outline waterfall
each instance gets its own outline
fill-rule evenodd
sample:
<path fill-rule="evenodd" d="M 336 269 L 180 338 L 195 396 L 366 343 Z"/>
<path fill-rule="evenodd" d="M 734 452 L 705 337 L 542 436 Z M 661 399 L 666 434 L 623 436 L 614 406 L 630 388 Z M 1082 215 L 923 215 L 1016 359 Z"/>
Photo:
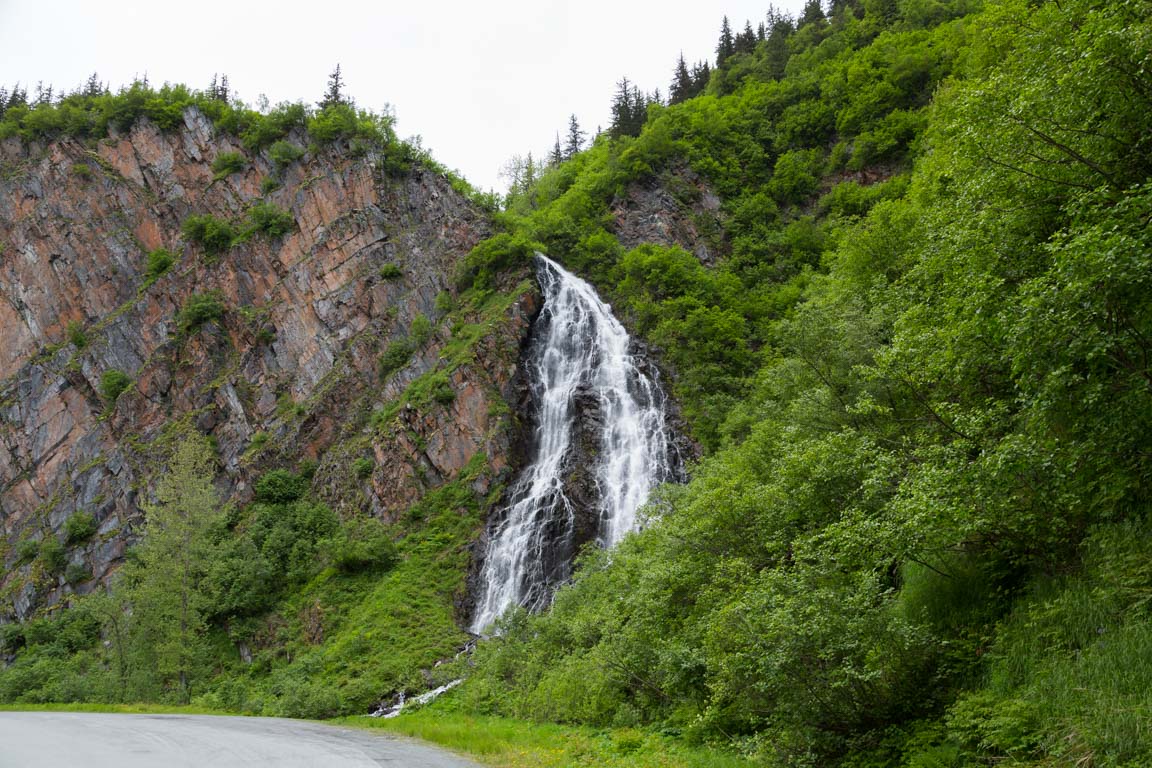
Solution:
<path fill-rule="evenodd" d="M 526 363 L 536 421 L 529 463 L 511 487 L 507 504 L 494 516 L 489 529 L 489 546 L 480 577 L 472 631 L 480 634 L 513 604 L 536 610 L 546 607 L 555 588 L 570 576 L 572 559 L 579 545 L 593 537 L 601 545 L 609 548 L 637 526 L 637 512 L 657 484 L 673 478 L 676 464 L 664 411 L 664 395 L 657 381 L 637 367 L 626 330 L 588 284 L 542 254 L 537 254 L 537 276 L 545 299 L 527 353 Z M 571 479 L 582 474 L 593 481 L 595 498 L 584 498 Z M 585 529 L 595 525 L 591 538 Z"/>

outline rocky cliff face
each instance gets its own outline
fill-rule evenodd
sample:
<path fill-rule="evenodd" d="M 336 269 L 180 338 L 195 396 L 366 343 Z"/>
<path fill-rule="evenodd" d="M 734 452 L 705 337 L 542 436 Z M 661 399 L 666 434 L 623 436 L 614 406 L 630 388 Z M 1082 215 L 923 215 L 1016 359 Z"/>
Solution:
<path fill-rule="evenodd" d="M 379 152 L 353 153 L 346 146 L 310 151 L 287 168 L 277 168 L 265 154 L 248 154 L 246 170 L 215 179 L 211 165 L 221 153 L 244 151 L 195 110 L 187 111 L 182 128 L 163 134 L 144 119 L 129 132 L 91 145 L 70 140 L 30 147 L 12 139 L 0 145 L 0 384 L 0 615 L 20 617 L 71 592 L 88 590 L 115 569 L 140 520 L 153 474 L 180 435 L 192 429 L 211 436 L 219 448 L 221 489 L 233 500 L 247 500 L 254 479 L 269 468 L 315 461 L 314 488 L 343 512 L 393 516 L 429 489 L 484 461 L 475 489 L 482 494 L 509 469 L 511 424 L 518 353 L 539 301 L 530 282 L 482 317 L 446 317 L 452 306 L 451 279 L 456 263 L 490 230 L 486 217 L 439 176 L 418 167 L 398 176 L 387 175 Z M 181 239 L 181 222 L 194 213 L 238 223 L 262 199 L 290 212 L 296 226 L 283 237 L 255 236 L 213 258 Z M 421 315 L 432 328 L 404 341 L 407 359 L 381 367 L 381 353 L 405 339 Z M 173 268 L 153 280 L 146 272 L 147 253 L 164 248 L 177 255 Z M 122 371 L 131 385 L 110 403 L 100 383 L 108 371 Z M 183 309 L 204 298 L 217 309 L 198 324 Z M 89 537 L 66 521 L 80 514 L 93 518 L 97 533 Z M 65 561 L 42 556 L 51 538 L 65 545 Z"/>
<path fill-rule="evenodd" d="M 612 217 L 611 229 L 625 248 L 633 248 L 644 243 L 652 243 L 665 246 L 679 246 L 696 255 L 704 264 L 710 265 L 730 251 L 724 233 L 720 199 L 705 180 L 687 166 L 677 166 L 658 177 L 631 184 L 613 200 L 610 206 Z"/>

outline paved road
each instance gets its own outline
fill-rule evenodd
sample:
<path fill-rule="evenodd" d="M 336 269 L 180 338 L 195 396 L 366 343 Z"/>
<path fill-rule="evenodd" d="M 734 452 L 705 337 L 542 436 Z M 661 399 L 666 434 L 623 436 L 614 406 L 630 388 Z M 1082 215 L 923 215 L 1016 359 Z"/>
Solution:
<path fill-rule="evenodd" d="M 257 767 L 298 768 L 374 768 L 381 766 L 412 768 L 476 768 L 476 764 L 434 747 L 387 734 L 286 719 L 176 715 L 155 715 L 31 712 L 0 712 L 0 768 L 246 768 Z"/>

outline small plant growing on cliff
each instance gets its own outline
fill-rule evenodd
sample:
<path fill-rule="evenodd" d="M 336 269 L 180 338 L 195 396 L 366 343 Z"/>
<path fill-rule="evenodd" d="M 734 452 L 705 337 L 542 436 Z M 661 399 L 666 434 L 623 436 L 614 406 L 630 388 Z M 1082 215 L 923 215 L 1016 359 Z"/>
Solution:
<path fill-rule="evenodd" d="M 111 369 L 104 372 L 101 377 L 99 388 L 101 395 L 109 406 L 115 403 L 119 397 L 132 383 L 130 377 L 124 372 L 117 369 Z"/>
<path fill-rule="evenodd" d="M 53 536 L 49 536 L 42 541 L 39 548 L 39 557 L 47 573 L 56 576 L 63 572 L 67 564 L 67 553 L 63 544 Z"/>
<path fill-rule="evenodd" d="M 280 237 L 291 231 L 295 226 L 295 221 L 290 213 L 270 203 L 262 202 L 252 207 L 249 213 L 250 228 L 252 232 L 264 234 L 269 237 Z"/>
<path fill-rule="evenodd" d="M 433 326 L 429 318 L 422 314 L 417 314 L 412 320 L 409 333 L 411 339 L 416 346 L 421 347 L 428 342 L 432 335 L 433 331 Z"/>
<path fill-rule="evenodd" d="M 305 150 L 298 146 L 287 141 L 281 140 L 272 144 L 268 151 L 269 157 L 276 166 L 279 171 L 292 164 L 304 156 Z"/>
<path fill-rule="evenodd" d="M 148 281 L 153 282 L 168 271 L 175 262 L 175 256 L 171 251 L 161 248 L 152 251 L 147 255 L 146 262 L 146 269 L 145 274 Z"/>
<path fill-rule="evenodd" d="M 64 574 L 65 581 L 70 585 L 76 585 L 91 580 L 93 576 L 91 571 L 85 564 L 79 563 L 72 563 L 67 565 Z"/>
<path fill-rule="evenodd" d="M 74 163 L 70 169 L 71 174 L 78 178 L 86 180 L 92 178 L 92 171 L 90 166 L 85 163 Z"/>
<path fill-rule="evenodd" d="M 374 460 L 366 457 L 357 458 L 353 463 L 353 470 L 356 477 L 362 480 L 371 476 L 375 469 L 376 464 Z"/>
<path fill-rule="evenodd" d="M 209 256 L 216 256 L 228 250 L 232 245 L 235 237 L 235 233 L 231 225 L 208 214 L 190 216 L 183 221 L 181 229 L 183 236 L 190 242 L 200 245 Z"/>
<path fill-rule="evenodd" d="M 273 176 L 266 176 L 261 181 L 260 190 L 262 195 L 266 195 L 277 190 L 281 187 L 281 182 Z"/>
<path fill-rule="evenodd" d="M 381 355 L 378 365 L 378 371 L 381 378 L 386 378 L 405 366 L 411 357 L 413 350 L 409 341 L 405 339 L 391 342 Z"/>
<path fill-rule="evenodd" d="M 84 350 L 88 345 L 88 339 L 82 324 L 77 321 L 71 321 L 67 327 L 67 334 L 69 342 L 75 346 L 79 350 Z"/>
<path fill-rule="evenodd" d="M 33 539 L 24 539 L 19 542 L 16 547 L 17 558 L 16 563 L 17 566 L 26 564 L 34 560 L 39 552 L 39 543 Z"/>
<path fill-rule="evenodd" d="M 247 161 L 242 153 L 234 152 L 222 152 L 214 160 L 212 164 L 212 169 L 214 173 L 214 180 L 221 180 L 234 173 L 242 171 L 247 165 Z"/>
<path fill-rule="evenodd" d="M 380 267 L 379 271 L 379 275 L 382 279 L 389 280 L 395 280 L 402 277 L 403 273 L 399 266 L 393 263 L 389 262 Z"/>
<path fill-rule="evenodd" d="M 438 312 L 445 313 L 451 312 L 455 307 L 455 302 L 451 293 L 447 291 L 442 291 L 437 294 L 435 301 L 435 307 Z"/>
<path fill-rule="evenodd" d="M 65 521 L 64 528 L 66 543 L 71 546 L 82 544 L 88 541 L 97 533 L 98 525 L 94 516 L 88 512 L 80 511 L 74 514 Z"/>
<path fill-rule="evenodd" d="M 204 294 L 195 294 L 189 297 L 177 317 L 178 327 L 181 333 L 189 333 L 205 323 L 219 321 L 224 316 L 224 308 L 220 293 L 215 291 Z"/>

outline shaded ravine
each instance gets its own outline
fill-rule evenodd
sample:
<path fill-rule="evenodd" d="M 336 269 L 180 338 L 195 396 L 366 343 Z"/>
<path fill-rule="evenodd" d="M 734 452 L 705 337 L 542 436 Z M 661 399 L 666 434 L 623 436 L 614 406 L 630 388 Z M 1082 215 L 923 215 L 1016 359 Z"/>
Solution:
<path fill-rule="evenodd" d="M 555 589 L 571 575 L 572 560 L 581 545 L 592 539 L 609 548 L 637 526 L 637 510 L 646 502 L 654 486 L 676 477 L 678 468 L 665 410 L 665 396 L 654 375 L 648 375 L 633 355 L 631 341 L 625 329 L 590 285 L 542 254 L 537 254 L 537 276 L 545 299 L 527 353 L 526 365 L 536 426 L 530 449 L 530 461 L 512 486 L 507 503 L 490 522 L 488 548 L 480 575 L 471 630 L 480 635 L 513 604 L 537 611 L 547 605 Z M 585 478 L 584 486 L 593 486 L 591 496 L 577 487 L 577 478 Z"/>

